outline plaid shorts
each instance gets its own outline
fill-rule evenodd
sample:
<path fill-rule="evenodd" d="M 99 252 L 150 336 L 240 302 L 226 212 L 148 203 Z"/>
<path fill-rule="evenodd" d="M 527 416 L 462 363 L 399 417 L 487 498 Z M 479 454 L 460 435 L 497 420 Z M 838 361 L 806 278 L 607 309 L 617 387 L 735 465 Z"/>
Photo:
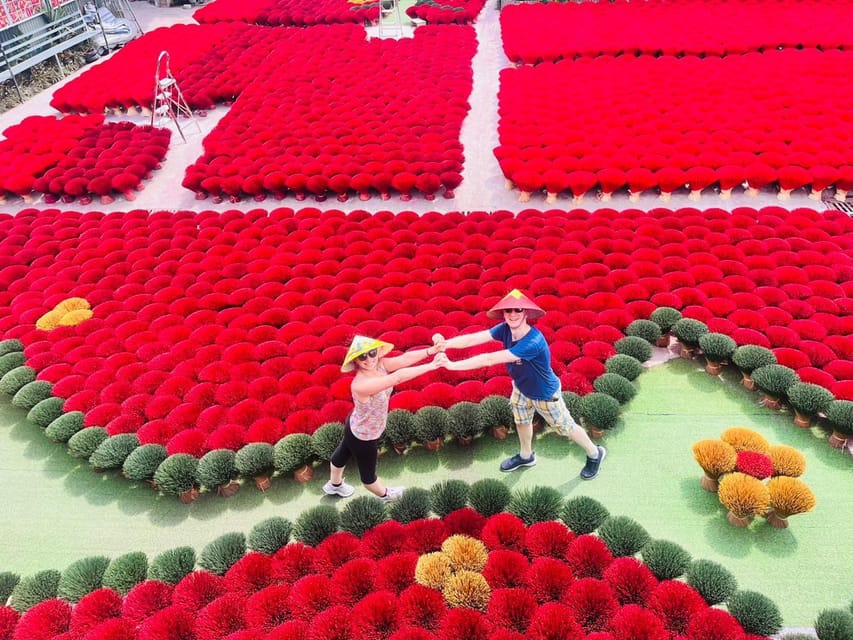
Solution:
<path fill-rule="evenodd" d="M 554 400 L 534 400 L 527 397 L 514 386 L 510 399 L 510 403 L 515 421 L 517 425 L 533 423 L 534 413 L 538 412 L 546 421 L 551 428 L 566 436 L 577 426 L 570 413 L 559 390 Z"/>

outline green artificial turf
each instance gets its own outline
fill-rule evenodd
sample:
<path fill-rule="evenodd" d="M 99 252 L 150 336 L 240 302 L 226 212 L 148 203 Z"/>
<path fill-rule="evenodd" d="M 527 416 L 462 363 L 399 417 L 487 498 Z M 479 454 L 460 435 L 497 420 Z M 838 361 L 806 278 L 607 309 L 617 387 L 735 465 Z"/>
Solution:
<path fill-rule="evenodd" d="M 757 405 L 760 396 L 737 385 L 739 375 L 731 369 L 724 373 L 725 382 L 705 374 L 699 361 L 675 360 L 644 372 L 636 382 L 640 392 L 626 408 L 619 426 L 602 440 L 609 452 L 598 479 L 586 483 L 577 478 L 584 459 L 579 448 L 552 433 L 537 437 L 537 467 L 502 475 L 497 469 L 500 460 L 516 451 L 515 435 L 500 443 L 486 434 L 467 449 L 448 444 L 436 454 L 417 447 L 401 457 L 386 452 L 380 463 L 380 475 L 387 484 L 426 487 L 450 477 L 472 482 L 483 477 L 501 477 L 511 488 L 550 484 L 567 496 L 585 494 L 600 500 L 613 514 L 631 516 L 654 537 L 675 541 L 696 557 L 724 563 L 738 579 L 740 588 L 759 591 L 777 602 L 787 627 L 811 626 L 821 609 L 847 607 L 853 595 L 853 573 L 844 569 L 849 563 L 846 548 L 853 537 L 853 493 L 849 490 L 853 467 L 850 457 L 828 446 L 823 431 L 796 429 L 788 412 L 773 413 Z M 190 506 L 112 474 L 96 475 L 86 462 L 69 457 L 64 446 L 50 443 L 36 426 L 26 422 L 25 414 L 0 401 L 0 479 L 3 484 L 3 542 L 0 552 L 0 569 L 26 574 L 49 568 L 62 569 L 80 557 L 103 554 L 112 557 L 137 549 L 153 556 L 166 549 L 189 544 L 198 550 L 224 532 L 248 532 L 254 524 L 275 514 L 293 520 L 305 509 L 320 502 L 335 504 L 337 500 L 321 495 L 326 469 L 319 468 L 313 481 L 304 486 L 286 478 L 276 478 L 266 494 L 247 484 L 236 497 L 225 499 L 207 493 Z M 759 518 L 746 530 L 730 526 L 715 495 L 700 489 L 701 470 L 693 459 L 690 447 L 696 440 L 718 437 L 725 428 L 738 425 L 761 431 L 771 443 L 793 445 L 805 454 L 809 464 L 803 479 L 818 497 L 816 511 L 791 517 L 788 530 L 775 530 Z M 354 468 L 348 474 L 350 483 L 358 480 Z"/>

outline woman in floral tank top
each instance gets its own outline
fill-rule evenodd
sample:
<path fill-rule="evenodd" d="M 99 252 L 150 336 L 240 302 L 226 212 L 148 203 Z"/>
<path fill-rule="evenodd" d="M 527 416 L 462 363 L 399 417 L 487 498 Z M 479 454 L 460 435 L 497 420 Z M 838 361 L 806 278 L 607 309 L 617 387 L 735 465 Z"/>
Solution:
<path fill-rule="evenodd" d="M 379 442 L 385 430 L 390 398 L 394 386 L 441 367 L 447 362 L 441 346 L 412 350 L 402 355 L 390 358 L 384 356 L 394 348 L 392 344 L 357 335 L 351 344 L 341 368 L 342 372 L 357 371 L 351 386 L 354 408 L 346 422 L 343 439 L 333 454 L 330 463 L 330 480 L 322 487 L 326 494 L 347 497 L 353 494 L 355 488 L 343 482 L 343 472 L 348 461 L 354 457 L 357 461 L 361 481 L 367 490 L 386 501 L 397 500 L 402 494 L 404 488 L 386 488 L 377 477 L 376 470 Z M 437 353 L 441 354 L 429 363 L 415 366 L 419 362 Z"/>

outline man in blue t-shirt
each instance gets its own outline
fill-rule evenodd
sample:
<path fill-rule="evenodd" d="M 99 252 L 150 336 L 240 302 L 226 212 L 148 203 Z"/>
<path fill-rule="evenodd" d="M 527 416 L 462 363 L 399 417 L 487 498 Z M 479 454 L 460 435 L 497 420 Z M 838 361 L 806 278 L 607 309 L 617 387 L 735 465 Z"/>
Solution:
<path fill-rule="evenodd" d="M 514 384 L 510 400 L 520 443 L 519 453 L 503 461 L 500 466 L 503 472 L 536 465 L 536 457 L 532 448 L 533 418 L 537 411 L 543 416 L 550 426 L 571 439 L 584 449 L 587 455 L 586 463 L 579 476 L 587 481 L 595 477 L 606 454 L 605 447 L 594 445 L 584 429 L 580 428 L 571 417 L 562 395 L 560 382 L 552 368 L 550 350 L 542 332 L 528 324 L 528 320 L 542 317 L 545 312 L 521 291 L 514 289 L 490 309 L 487 314 L 490 318 L 502 318 L 503 322 L 488 330 L 446 339 L 436 333 L 433 342 L 443 350 L 465 348 L 496 340 L 503 344 L 504 350 L 474 356 L 458 361 L 451 361 L 444 366 L 449 370 L 460 371 L 505 364 Z"/>

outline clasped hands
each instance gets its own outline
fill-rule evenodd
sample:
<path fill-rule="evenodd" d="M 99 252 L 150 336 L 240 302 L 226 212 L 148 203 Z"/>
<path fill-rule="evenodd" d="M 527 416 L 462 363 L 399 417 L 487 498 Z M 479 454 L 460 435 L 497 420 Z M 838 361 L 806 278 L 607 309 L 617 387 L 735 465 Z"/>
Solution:
<path fill-rule="evenodd" d="M 446 340 L 441 334 L 437 333 L 432 336 L 433 342 L 434 353 L 436 353 L 435 357 L 432 362 L 436 365 L 436 368 L 445 368 L 449 370 L 454 370 L 453 361 L 449 359 L 445 352 L 446 346 Z"/>

